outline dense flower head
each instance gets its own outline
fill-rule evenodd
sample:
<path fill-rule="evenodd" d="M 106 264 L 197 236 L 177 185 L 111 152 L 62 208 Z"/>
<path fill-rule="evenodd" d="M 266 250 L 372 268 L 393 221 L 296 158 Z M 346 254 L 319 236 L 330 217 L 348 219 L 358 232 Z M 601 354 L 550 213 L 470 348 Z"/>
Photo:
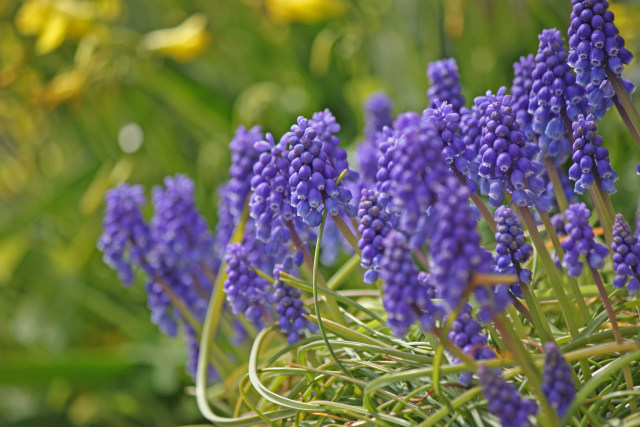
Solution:
<path fill-rule="evenodd" d="M 469 163 L 476 157 L 476 151 L 471 148 L 466 146 L 462 138 L 459 133 L 459 128 L 460 114 L 455 111 L 451 105 L 445 101 L 441 102 L 437 99 L 434 103 L 434 108 L 429 108 L 423 111 L 422 120 L 437 130 L 439 136 L 443 143 L 442 154 L 442 158 L 455 170 L 466 176 L 470 173 L 470 167 Z"/>
<path fill-rule="evenodd" d="M 433 190 L 433 185 L 450 174 L 447 166 L 442 157 L 444 146 L 434 122 L 420 119 L 417 115 L 413 116 L 406 115 L 407 120 L 402 127 L 395 146 L 386 152 L 392 157 L 389 171 L 390 183 L 388 191 L 391 197 L 389 206 L 391 211 L 398 214 L 399 218 L 398 228 L 411 238 L 409 244 L 414 248 L 421 246 L 424 241 L 424 225 L 427 208 L 433 203 L 435 194 Z"/>
<path fill-rule="evenodd" d="M 248 251 L 243 245 L 236 243 L 228 244 L 227 253 L 225 258 L 227 278 L 223 285 L 226 296 L 234 314 L 238 315 L 244 314 L 246 318 L 258 327 L 261 327 L 261 322 L 267 306 L 273 303 L 273 296 L 269 289 L 269 283 L 252 270 L 251 265 L 248 260 Z"/>
<path fill-rule="evenodd" d="M 393 155 L 400 137 L 406 128 L 414 125 L 419 122 L 419 116 L 414 112 L 399 114 L 392 127 L 384 127 L 379 135 L 378 142 L 379 153 L 378 154 L 378 163 L 376 175 L 376 188 L 380 199 L 386 206 L 391 197 L 390 193 L 391 187 L 391 170 L 393 167 Z"/>
<path fill-rule="evenodd" d="M 616 272 L 616 276 L 612 283 L 615 288 L 623 288 L 628 282 L 628 292 L 633 295 L 637 294 L 640 284 L 640 244 L 636 235 L 631 233 L 631 229 L 629 225 L 621 214 L 616 214 L 612 232 L 613 243 L 611 247 L 614 271 Z"/>
<path fill-rule="evenodd" d="M 607 78 L 605 70 L 609 70 L 619 78 L 624 66 L 630 63 L 634 58 L 631 52 L 625 48 L 625 43 L 614 22 L 614 14 L 608 8 L 610 3 L 606 0 L 572 0 L 573 9 L 571 15 L 571 23 L 568 29 L 569 43 L 569 54 L 568 61 L 575 70 L 577 82 L 585 87 L 589 98 L 589 102 L 595 109 L 594 113 L 599 120 L 611 104 L 611 99 L 616 93 Z M 634 90 L 629 86 L 630 91 Z"/>
<path fill-rule="evenodd" d="M 535 135 L 531 127 L 532 116 L 528 110 L 530 93 L 533 84 L 532 73 L 535 67 L 534 56 L 531 54 L 520 57 L 518 61 L 513 64 L 514 76 L 510 91 L 514 99 L 512 108 L 516 113 L 516 118 L 525 137 L 528 141 L 532 141 Z"/>
<path fill-rule="evenodd" d="M 464 98 L 461 92 L 461 88 L 457 63 L 454 58 L 450 58 L 429 63 L 427 73 L 429 79 L 430 87 L 427 93 L 431 108 L 436 108 L 435 101 L 437 100 L 450 103 L 455 111 L 459 113 L 464 104 Z"/>
<path fill-rule="evenodd" d="M 481 162 L 479 169 L 479 174 L 490 181 L 489 194 L 489 204 L 495 207 L 501 206 L 504 196 L 504 189 L 511 193 L 512 202 L 518 206 L 536 207 L 547 213 L 552 207 L 552 202 L 543 194 L 546 186 L 543 180 L 540 176 L 545 168 L 541 164 L 532 160 L 538 149 L 534 145 L 526 141 L 517 121 L 515 113 L 512 108 L 513 97 L 506 94 L 506 89 L 502 86 L 495 95 L 489 92 L 484 96 L 475 98 L 475 102 L 482 113 L 480 123 L 482 130 L 482 145 L 479 151 Z"/>
<path fill-rule="evenodd" d="M 281 272 L 287 269 L 281 264 L 277 264 L 274 268 L 273 274 L 274 278 L 273 291 L 273 296 L 276 306 L 275 310 L 278 316 L 278 325 L 280 330 L 287 338 L 289 344 L 297 342 L 305 330 L 312 330 L 314 325 L 303 316 L 309 314 L 304 307 L 301 297 L 301 291 L 286 284 L 280 278 Z"/>
<path fill-rule="evenodd" d="M 574 189 L 575 192 L 581 194 L 588 190 L 596 177 L 601 181 L 602 188 L 606 193 L 611 194 L 616 193 L 616 187 L 615 182 L 618 178 L 617 174 L 610 164 L 608 149 L 602 146 L 602 137 L 596 134 L 596 122 L 593 115 L 589 114 L 586 118 L 581 114 L 572 125 L 574 142 L 573 147 L 572 165 L 569 170 L 569 178 L 576 181 Z"/>
<path fill-rule="evenodd" d="M 561 243 L 563 250 L 566 252 L 561 264 L 567 269 L 568 274 L 573 277 L 578 277 L 582 271 L 583 263 L 580 259 L 582 255 L 591 267 L 598 269 L 604 267 L 604 260 L 609 251 L 607 247 L 594 241 L 594 232 L 588 221 L 591 214 L 589 210 L 584 203 L 577 203 L 570 205 L 565 212 L 566 221 L 566 228 L 568 235 Z"/>
<path fill-rule="evenodd" d="M 519 394 L 515 386 L 511 383 L 506 382 L 497 372 L 485 366 L 481 366 L 478 370 L 478 375 L 481 386 L 488 403 L 488 408 L 491 413 L 498 416 L 503 427 L 523 427 L 531 425 L 529 418 L 537 413 L 538 408 L 535 402 L 524 398 Z"/>
<path fill-rule="evenodd" d="M 414 322 L 418 321 L 424 330 L 430 330 L 439 311 L 431 300 L 432 290 L 424 281 L 418 279 L 419 273 L 412 258 L 406 239 L 402 233 L 393 230 L 383 241 L 385 249 L 384 254 L 380 262 L 380 273 L 383 283 L 383 304 L 388 316 L 388 323 L 394 334 L 398 336 L 403 336 Z"/>
<path fill-rule="evenodd" d="M 288 157 L 288 151 L 284 137 L 276 144 L 271 134 L 267 133 L 265 139 L 254 144 L 255 149 L 261 153 L 253 168 L 253 176 L 250 182 L 252 193 L 249 203 L 250 208 L 249 214 L 256 222 L 256 236 L 262 241 L 266 242 L 270 240 L 274 230 L 274 220 L 280 218 L 284 221 L 291 221 L 294 216 L 294 211 L 289 202 L 290 198 L 289 180 L 291 163 Z"/>
<path fill-rule="evenodd" d="M 264 139 L 260 126 L 255 126 L 247 130 L 244 126 L 240 125 L 237 129 L 229 145 L 231 153 L 231 164 L 229 170 L 230 179 L 227 185 L 227 196 L 229 199 L 229 210 L 234 219 L 238 221 L 246 204 L 247 198 L 251 189 L 251 181 L 253 166 L 259 158 L 260 154 L 254 147 L 255 143 Z"/>
<path fill-rule="evenodd" d="M 367 189 L 363 189 L 358 210 L 359 225 L 357 230 L 361 237 L 358 242 L 358 246 L 362 251 L 360 263 L 362 267 L 368 269 L 364 276 L 364 281 L 371 284 L 377 280 L 380 260 L 384 252 L 383 239 L 388 235 L 392 228 L 389 220 L 389 216 L 374 190 Z"/>
<path fill-rule="evenodd" d="M 338 175 L 328 154 L 323 148 L 323 141 L 319 138 L 315 127 L 304 117 L 300 116 L 296 125 L 291 126 L 291 132 L 287 133 L 284 137 L 290 149 L 288 156 L 290 163 L 289 185 L 291 193 L 290 200 L 291 204 L 296 210 L 297 214 L 307 224 L 312 227 L 318 226 L 321 222 L 323 208 L 332 216 L 339 215 L 342 207 L 348 216 L 355 216 L 357 209 L 350 202 L 352 197 L 351 192 L 343 185 L 335 184 Z"/>
<path fill-rule="evenodd" d="M 516 274 L 519 278 L 520 283 L 527 285 L 531 283 L 532 275 L 531 271 L 520 266 L 530 258 L 533 253 L 533 248 L 527 243 L 518 218 L 512 210 L 506 206 L 501 206 L 495 211 L 496 229 L 495 237 L 496 241 L 496 266 L 499 271 Z M 514 285 L 510 288 L 516 296 L 522 297 L 521 291 L 518 285 Z"/>
<path fill-rule="evenodd" d="M 461 299 L 469 287 L 474 272 L 490 272 L 494 269 L 490 254 L 480 246 L 481 238 L 476 229 L 477 224 L 469 204 L 469 196 L 468 189 L 462 186 L 455 178 L 450 176 L 442 184 L 437 190 L 438 198 L 437 202 L 433 205 L 431 215 L 435 225 L 430 235 L 431 272 L 438 296 L 444 300 L 450 309 L 454 309 L 459 306 Z"/>
<path fill-rule="evenodd" d="M 575 397 L 575 385 L 572 376 L 572 369 L 555 343 L 550 342 L 545 344 L 544 348 L 545 352 L 545 362 L 543 372 L 543 380 L 542 389 L 551 407 L 554 407 L 559 417 L 563 416 Z"/>
<path fill-rule="evenodd" d="M 364 105 L 365 119 L 364 140 L 358 145 L 356 155 L 359 167 L 361 181 L 365 185 L 370 185 L 375 182 L 378 168 L 379 144 L 380 133 L 386 127 L 391 127 L 393 122 L 391 114 L 393 106 L 392 102 L 384 92 L 378 92 L 368 97 Z"/>
<path fill-rule="evenodd" d="M 340 125 L 328 108 L 324 110 L 314 113 L 311 120 L 309 120 L 309 125 L 315 129 L 316 133 L 322 144 L 322 149 L 327 155 L 329 161 L 338 175 L 347 170 L 344 179 L 348 181 L 355 181 L 358 177 L 358 173 L 349 168 L 346 151 L 340 145 L 340 138 L 336 135 L 340 130 Z"/>
<path fill-rule="evenodd" d="M 531 75 L 533 82 L 530 94 L 529 105 L 529 112 L 532 116 L 532 129 L 538 136 L 538 143 L 541 147 L 543 156 L 550 156 L 558 163 L 563 163 L 571 152 L 570 144 L 566 137 L 566 130 L 564 124 L 564 115 L 573 120 L 578 114 L 587 112 L 588 106 L 583 87 L 577 84 L 566 58 L 567 54 L 564 45 L 564 40 L 557 29 L 545 29 L 539 36 L 539 48 L 535 58 L 535 68 Z"/>
<path fill-rule="evenodd" d="M 481 332 L 481 325 L 473 318 L 470 304 L 465 304 L 456 318 L 452 323 L 448 335 L 448 339 L 465 353 L 470 356 L 475 360 L 486 360 L 495 358 L 495 353 L 487 345 L 487 337 Z M 466 372 L 460 375 L 460 382 L 464 385 L 470 385 L 472 378 L 472 372 Z M 460 363 L 460 361 L 454 358 L 454 363 Z"/>
<path fill-rule="evenodd" d="M 103 224 L 103 232 L 98 241 L 98 247 L 103 253 L 103 259 L 105 263 L 117 272 L 120 279 L 124 285 L 130 285 L 133 281 L 133 267 L 145 268 L 145 259 L 153 245 L 148 226 L 142 215 L 141 208 L 145 203 L 144 187 L 138 185 L 132 186 L 124 183 L 106 192 L 106 209 Z"/>

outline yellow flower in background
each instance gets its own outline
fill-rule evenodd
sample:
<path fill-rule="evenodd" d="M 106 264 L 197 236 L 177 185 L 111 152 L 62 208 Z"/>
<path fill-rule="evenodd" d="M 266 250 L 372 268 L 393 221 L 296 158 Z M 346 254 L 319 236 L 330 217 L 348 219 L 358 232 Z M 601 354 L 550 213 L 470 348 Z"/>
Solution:
<path fill-rule="evenodd" d="M 120 12 L 120 0 L 101 0 L 94 2 L 90 2 L 79 0 L 27 0 L 18 11 L 15 18 L 16 28 L 20 34 L 30 36 L 38 36 L 34 50 L 39 54 L 44 54 L 54 51 L 68 38 L 73 39 L 80 39 L 91 30 L 97 19 L 108 20 L 115 18 Z"/>
<path fill-rule="evenodd" d="M 611 3 L 609 9 L 615 14 L 615 23 L 619 30 L 622 37 L 626 40 L 632 40 L 637 39 L 640 35 L 640 26 L 637 25 L 640 20 L 640 5 L 638 4 L 615 2 Z"/>
<path fill-rule="evenodd" d="M 266 0 L 266 7 L 269 14 L 274 21 L 283 22 L 295 22 L 314 23 L 336 18 L 344 14 L 346 8 L 345 3 L 341 0 Z"/>
<path fill-rule="evenodd" d="M 53 108 L 63 102 L 79 97 L 82 93 L 84 89 L 87 77 L 85 71 L 79 68 L 74 68 L 72 70 L 59 74 L 49 82 L 42 92 L 40 100 L 42 104 Z"/>
<path fill-rule="evenodd" d="M 206 28 L 207 24 L 207 18 L 201 14 L 194 14 L 178 26 L 171 28 L 156 30 L 145 35 L 140 42 L 140 48 L 146 51 L 161 54 L 182 62 L 187 62 L 192 60 L 205 51 L 209 45 L 211 37 Z"/>

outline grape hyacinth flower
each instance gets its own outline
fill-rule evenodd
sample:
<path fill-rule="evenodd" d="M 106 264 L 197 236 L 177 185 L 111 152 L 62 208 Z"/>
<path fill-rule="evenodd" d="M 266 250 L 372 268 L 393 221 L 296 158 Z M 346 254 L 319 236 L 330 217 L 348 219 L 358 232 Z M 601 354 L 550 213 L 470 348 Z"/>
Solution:
<path fill-rule="evenodd" d="M 303 316 L 309 314 L 305 309 L 301 297 L 301 291 L 286 284 L 280 280 L 280 276 L 281 272 L 286 270 L 284 265 L 279 264 L 274 267 L 273 275 L 275 281 L 273 285 L 273 296 L 276 306 L 275 310 L 278 315 L 278 325 L 280 330 L 287 338 L 289 345 L 298 341 L 305 330 L 314 330 L 314 325 Z"/>
<path fill-rule="evenodd" d="M 419 274 L 413 260 L 405 238 L 402 233 L 393 230 L 383 241 L 385 249 L 384 254 L 380 262 L 380 273 L 383 283 L 383 304 L 388 316 L 388 323 L 394 334 L 400 337 L 405 335 L 409 328 L 414 322 L 419 321 L 422 328 L 429 331 L 439 314 L 439 310 L 431 300 L 432 289 L 422 281 L 418 279 Z"/>
<path fill-rule="evenodd" d="M 437 190 L 438 197 L 437 202 L 433 205 L 431 215 L 433 222 L 438 227 L 433 227 L 430 237 L 431 271 L 438 296 L 444 300 L 450 310 L 457 308 L 470 285 L 474 273 L 488 273 L 493 272 L 494 267 L 491 254 L 480 246 L 481 238 L 476 229 L 477 224 L 470 205 L 468 189 L 460 184 L 454 177 L 449 176 Z M 509 297 L 501 286 L 496 286 L 491 290 L 498 293 L 489 292 L 479 285 L 476 290 L 476 295 L 484 312 L 500 312 L 509 304 Z"/>
<path fill-rule="evenodd" d="M 290 197 L 289 182 L 291 162 L 288 157 L 288 151 L 284 137 L 276 144 L 272 135 L 267 132 L 265 139 L 254 144 L 255 149 L 261 153 L 258 160 L 253 166 L 253 176 L 250 180 L 252 193 L 249 203 L 250 209 L 249 214 L 255 221 L 256 235 L 259 240 L 266 242 L 270 240 L 274 230 L 274 220 L 279 218 L 286 222 L 291 221 L 294 216 L 294 211 L 289 203 Z"/>
<path fill-rule="evenodd" d="M 132 186 L 123 183 L 106 192 L 106 209 L 103 224 L 103 232 L 98 241 L 98 249 L 103 252 L 103 259 L 106 264 L 117 272 L 120 279 L 125 286 L 131 285 L 133 281 L 133 267 L 147 269 L 145 260 L 153 245 L 148 225 L 143 219 L 141 208 L 145 203 L 144 187 L 137 185 Z"/>
<path fill-rule="evenodd" d="M 378 168 L 379 144 L 379 134 L 384 128 L 392 126 L 392 119 L 391 115 L 392 103 L 385 93 L 380 92 L 372 94 L 364 103 L 365 120 L 364 139 L 357 148 L 356 155 L 360 169 L 360 177 L 363 185 L 369 186 L 375 182 Z"/>
<path fill-rule="evenodd" d="M 451 329 L 448 333 L 448 339 L 466 354 L 471 356 L 475 360 L 486 360 L 495 358 L 495 353 L 487 345 L 487 337 L 481 332 L 481 325 L 473 318 L 470 304 L 465 304 L 461 311 L 451 325 Z M 460 383 L 466 386 L 472 383 L 472 372 L 465 372 L 460 375 Z M 453 363 L 461 363 L 458 359 L 454 358 Z"/>
<path fill-rule="evenodd" d="M 516 119 L 520 126 L 521 131 L 524 133 L 526 140 L 531 141 L 534 139 L 535 135 L 531 126 L 532 116 L 528 111 L 530 94 L 533 83 L 532 77 L 532 73 L 535 67 L 534 56 L 531 54 L 520 57 L 518 61 L 513 64 L 514 76 L 510 92 L 513 97 L 513 109 L 516 113 Z"/>
<path fill-rule="evenodd" d="M 223 285 L 226 296 L 234 314 L 238 315 L 244 314 L 246 318 L 259 328 L 261 327 L 262 319 L 266 311 L 266 307 L 274 302 L 273 294 L 269 290 L 269 283 L 252 270 L 250 264 L 247 259 L 248 255 L 247 250 L 242 244 L 233 243 L 228 246 L 227 250 L 227 254 L 225 258 L 227 278 Z"/>
<path fill-rule="evenodd" d="M 567 61 L 567 53 L 564 46 L 564 40 L 557 29 L 545 29 L 539 36 L 539 48 L 535 58 L 535 67 L 531 76 L 533 82 L 530 94 L 529 107 L 529 113 L 533 115 L 532 129 L 538 136 L 538 143 L 542 150 L 542 155 L 552 157 L 556 164 L 562 164 L 572 152 L 566 133 L 564 122 L 565 115 L 571 120 L 575 119 L 578 114 L 588 112 L 588 106 L 583 87 L 575 83 L 575 78 Z"/>
<path fill-rule="evenodd" d="M 340 145 L 340 140 L 336 133 L 340 131 L 340 125 L 328 108 L 323 111 L 314 113 L 311 120 L 309 120 L 309 125 L 315 129 L 318 137 L 322 143 L 322 149 L 327 155 L 329 161 L 338 175 L 347 170 L 343 180 L 354 181 L 358 178 L 358 173 L 349 168 L 346 151 Z"/>
<path fill-rule="evenodd" d="M 358 242 L 358 246 L 362 251 L 360 265 L 367 270 L 364 276 L 364 282 L 371 284 L 377 280 L 380 261 L 384 251 L 383 240 L 389 233 L 392 229 L 388 214 L 376 194 L 374 190 L 363 189 L 360 203 L 358 209 L 359 225 L 357 230 L 361 237 Z"/>
<path fill-rule="evenodd" d="M 575 385 L 572 376 L 572 368 L 566 361 L 563 355 L 554 343 L 550 342 L 545 344 L 544 348 L 545 352 L 545 361 L 543 373 L 543 380 L 542 389 L 551 407 L 555 408 L 558 416 L 562 418 L 575 397 Z"/>
<path fill-rule="evenodd" d="M 427 94 L 431 108 L 436 108 L 435 101 L 447 102 L 451 104 L 455 112 L 459 113 L 464 104 L 464 98 L 461 92 L 461 88 L 457 64 L 455 58 L 450 58 L 429 63 L 427 73 L 430 85 Z"/>
<path fill-rule="evenodd" d="M 289 184 L 291 193 L 290 201 L 292 207 L 296 208 L 297 215 L 309 226 L 316 227 L 320 224 L 322 217 L 322 212 L 325 208 L 331 216 L 339 215 L 341 206 L 347 215 L 351 217 L 357 213 L 357 208 L 349 203 L 352 197 L 351 193 L 345 186 L 336 184 L 338 175 L 327 153 L 323 148 L 323 141 L 319 138 L 316 130 L 306 118 L 300 116 L 297 122 L 284 137 L 290 148 L 288 155 L 290 166 Z"/>
<path fill-rule="evenodd" d="M 573 148 L 572 165 L 569 170 L 569 178 L 576 181 L 574 191 L 579 194 L 583 194 L 592 184 L 595 179 L 600 179 L 602 190 L 611 195 L 616 192 L 616 187 L 615 182 L 618 178 L 617 174 L 610 164 L 608 150 L 602 146 L 602 137 L 596 134 L 596 123 L 593 115 L 589 114 L 586 118 L 581 114 L 578 118 L 572 125 L 574 141 Z"/>
<path fill-rule="evenodd" d="M 490 412 L 498 417 L 503 427 L 522 427 L 531 425 L 530 418 L 537 413 L 538 408 L 535 402 L 524 398 L 519 394 L 515 386 L 511 383 L 506 382 L 497 372 L 485 366 L 480 366 L 478 370 L 478 375 L 481 386 L 488 403 L 488 408 Z"/>
<path fill-rule="evenodd" d="M 446 163 L 450 165 L 453 170 L 466 177 L 470 172 L 470 168 L 469 164 L 476 156 L 476 151 L 471 148 L 466 146 L 463 140 L 458 133 L 460 114 L 456 113 L 451 104 L 437 100 L 434 103 L 435 108 L 429 108 L 423 111 L 422 120 L 432 127 L 436 129 L 443 143 L 442 156 Z"/>
<path fill-rule="evenodd" d="M 231 214 L 230 205 L 231 204 L 227 189 L 228 183 L 219 186 L 217 190 L 218 197 L 217 212 L 217 222 L 215 230 L 214 253 L 215 257 L 219 260 L 223 260 L 227 245 L 231 239 L 232 235 L 237 223 L 235 217 Z M 219 267 L 215 271 L 217 272 Z"/>
<path fill-rule="evenodd" d="M 569 43 L 569 54 L 568 61 L 576 73 L 576 79 L 579 84 L 585 86 L 590 105 L 594 107 L 594 115 L 599 121 L 611 105 L 615 92 L 611 83 L 608 79 L 605 70 L 608 70 L 620 79 L 623 66 L 629 64 L 634 58 L 631 52 L 625 48 L 625 41 L 620 35 L 614 21 L 614 13 L 607 9 L 610 3 L 606 0 L 572 0 L 571 24 L 568 29 Z M 631 94 L 634 89 L 630 82 L 623 81 L 626 90 Z"/>
<path fill-rule="evenodd" d="M 609 251 L 607 247 L 594 241 L 594 232 L 587 220 L 592 215 L 584 203 L 576 203 L 569 206 L 569 208 L 565 211 L 567 236 L 561 245 L 565 252 L 565 256 L 562 261 L 562 265 L 566 268 L 569 275 L 573 277 L 578 277 L 581 273 L 584 263 L 579 260 L 582 255 L 591 267 L 598 269 L 604 267 L 604 260 Z"/>
<path fill-rule="evenodd" d="M 376 175 L 376 191 L 381 202 L 388 207 L 388 203 L 391 197 L 390 193 L 391 187 L 391 170 L 393 167 L 393 162 L 392 158 L 398 141 L 400 137 L 406 128 L 412 126 L 419 121 L 419 116 L 414 112 L 400 114 L 394 122 L 392 128 L 384 127 L 379 136 L 378 141 L 379 145 L 378 164 Z"/>
<path fill-rule="evenodd" d="M 506 206 L 500 206 L 495 212 L 496 228 L 497 230 L 495 234 L 496 243 L 496 267 L 502 272 L 516 274 L 519 278 L 520 283 L 528 286 L 531 282 L 533 273 L 529 270 L 520 266 L 529 259 L 533 253 L 533 247 L 527 243 L 518 218 L 511 209 Z M 511 290 L 515 296 L 522 298 L 522 292 L 518 284 L 511 285 Z"/>
<path fill-rule="evenodd" d="M 479 169 L 479 174 L 490 181 L 489 194 L 489 204 L 495 207 L 501 206 L 504 196 L 504 189 L 511 193 L 511 197 L 514 204 L 521 207 L 525 206 L 536 207 L 544 212 L 550 212 L 553 203 L 543 194 L 546 187 L 544 181 L 540 176 L 544 169 L 540 163 L 531 161 L 538 149 L 533 145 L 527 142 L 516 120 L 516 116 L 512 108 L 513 97 L 505 94 L 506 89 L 502 86 L 495 95 L 489 92 L 484 96 L 475 98 L 476 104 L 482 112 L 480 123 L 482 127 L 482 145 L 479 152 L 481 163 Z"/>
<path fill-rule="evenodd" d="M 627 290 L 629 294 L 636 295 L 640 286 L 640 243 L 636 235 L 631 233 L 631 229 L 629 225 L 621 214 L 616 214 L 615 220 L 612 231 L 612 235 L 613 241 L 611 249 L 613 253 L 613 265 L 616 276 L 613 281 L 613 286 L 618 289 L 623 287 L 628 284 Z"/>
<path fill-rule="evenodd" d="M 252 175 L 253 166 L 259 158 L 260 154 L 254 147 L 255 143 L 264 139 L 260 126 L 255 126 L 248 130 L 241 124 L 237 129 L 229 145 L 231 153 L 231 165 L 229 170 L 230 179 L 227 185 L 227 196 L 229 200 L 228 208 L 235 221 L 239 220 L 241 216 L 251 189 L 251 184 L 250 180 Z"/>

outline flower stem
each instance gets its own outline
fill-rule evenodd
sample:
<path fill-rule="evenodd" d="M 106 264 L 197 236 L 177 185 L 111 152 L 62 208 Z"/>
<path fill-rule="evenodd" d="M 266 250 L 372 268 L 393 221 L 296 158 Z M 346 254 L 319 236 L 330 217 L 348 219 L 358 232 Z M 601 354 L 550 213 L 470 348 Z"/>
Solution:
<path fill-rule="evenodd" d="M 578 336 L 578 330 L 575 319 L 576 317 L 573 307 L 569 302 L 563 288 L 564 284 L 560 273 L 553 262 L 546 248 L 543 240 L 538 231 L 532 216 L 527 208 L 519 207 L 522 217 L 531 237 L 532 241 L 548 275 L 550 276 L 552 285 L 561 307 L 563 314 L 572 337 Z"/>
<path fill-rule="evenodd" d="M 553 186 L 554 192 L 558 206 L 561 212 L 564 212 L 568 207 L 568 203 L 561 181 L 556 167 L 553 163 L 552 158 L 547 156 L 544 160 L 544 163 L 551 182 Z"/>
<path fill-rule="evenodd" d="M 601 198 L 599 193 L 593 185 L 589 187 L 589 191 L 601 225 L 603 229 L 603 233 L 608 246 L 610 247 L 612 243 L 612 223 L 608 215 L 607 216 L 607 211 L 603 201 Z"/>
<path fill-rule="evenodd" d="M 496 233 L 496 223 L 494 218 L 487 206 L 484 202 L 478 195 L 479 194 L 469 192 L 470 197 L 491 229 L 493 233 Z M 457 170 L 453 169 L 456 176 L 461 184 L 466 187 L 467 183 L 466 178 Z"/>
<path fill-rule="evenodd" d="M 623 344 L 623 338 L 617 322 L 616 315 L 599 273 L 594 267 L 589 266 L 592 275 L 595 281 L 603 303 L 610 319 L 615 340 L 618 345 Z M 623 373 L 628 391 L 632 391 L 634 388 L 632 376 L 628 365 L 623 366 Z M 633 413 L 637 412 L 637 404 L 632 399 L 631 406 Z"/>
<path fill-rule="evenodd" d="M 358 240 L 349 227 L 345 222 L 341 215 L 331 216 L 331 217 L 336 225 L 352 248 L 357 254 L 361 254 L 360 248 L 359 250 L 358 246 Z"/>
<path fill-rule="evenodd" d="M 640 125 L 640 116 L 630 96 L 624 87 L 622 80 L 609 69 L 609 67 L 605 67 L 607 78 L 613 86 L 619 101 L 623 109 L 631 120 L 631 121 L 637 130 Z"/>
<path fill-rule="evenodd" d="M 639 149 L 640 147 L 640 134 L 638 130 L 634 125 L 627 113 L 622 106 L 619 101 L 617 97 L 613 97 L 613 101 L 625 125 L 629 131 Z"/>
<path fill-rule="evenodd" d="M 598 175 L 594 175 L 594 180 L 599 193 L 604 202 L 604 206 L 612 224 L 614 222 L 615 214 L 615 210 L 612 204 L 611 200 L 610 195 L 603 190 L 601 180 Z"/>
<path fill-rule="evenodd" d="M 551 341 L 555 341 L 549 329 L 549 326 L 543 313 L 535 297 L 532 293 L 528 286 L 521 284 L 521 289 L 528 307 L 529 307 L 532 318 L 532 322 L 540 337 L 544 342 Z"/>
<path fill-rule="evenodd" d="M 519 312 L 526 318 L 529 323 L 535 327 L 535 323 L 532 316 L 531 312 L 522 304 L 518 298 L 513 295 L 513 293 L 509 292 L 510 297 L 515 308 Z M 520 286 L 527 286 L 525 285 L 521 283 Z"/>

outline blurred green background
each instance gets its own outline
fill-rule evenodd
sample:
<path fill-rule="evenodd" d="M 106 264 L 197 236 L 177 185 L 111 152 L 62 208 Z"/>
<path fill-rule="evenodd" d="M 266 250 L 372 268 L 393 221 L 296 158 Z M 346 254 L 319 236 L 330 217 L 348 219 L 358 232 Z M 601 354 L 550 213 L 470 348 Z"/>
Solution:
<path fill-rule="evenodd" d="M 106 189 L 123 180 L 153 186 L 169 173 L 184 172 L 196 180 L 199 207 L 214 227 L 217 185 L 225 180 L 229 159 L 227 144 L 237 124 L 259 124 L 279 137 L 299 115 L 330 107 L 342 125 L 342 140 L 351 148 L 363 132 L 362 101 L 373 91 L 383 89 L 395 100 L 396 112 L 426 108 L 426 63 L 450 55 L 457 58 L 467 104 L 486 90 L 510 85 L 514 60 L 537 49 L 537 35 L 543 28 L 554 27 L 566 32 L 571 2 L 554 0 L 186 0 L 2 0 L 0 9 L 0 426 L 177 425 L 202 421 L 190 392 L 191 381 L 184 372 L 184 343 L 164 337 L 149 323 L 142 283 L 125 290 L 96 250 Z M 640 156 L 614 110 L 609 112 L 600 129 L 621 179 L 613 203 L 632 220 L 639 189 L 634 167 Z M 615 2 L 613 6 L 621 32 L 636 55 L 640 54 L 640 5 L 636 2 Z M 640 86 L 640 70 L 634 62 L 624 76 Z"/>

